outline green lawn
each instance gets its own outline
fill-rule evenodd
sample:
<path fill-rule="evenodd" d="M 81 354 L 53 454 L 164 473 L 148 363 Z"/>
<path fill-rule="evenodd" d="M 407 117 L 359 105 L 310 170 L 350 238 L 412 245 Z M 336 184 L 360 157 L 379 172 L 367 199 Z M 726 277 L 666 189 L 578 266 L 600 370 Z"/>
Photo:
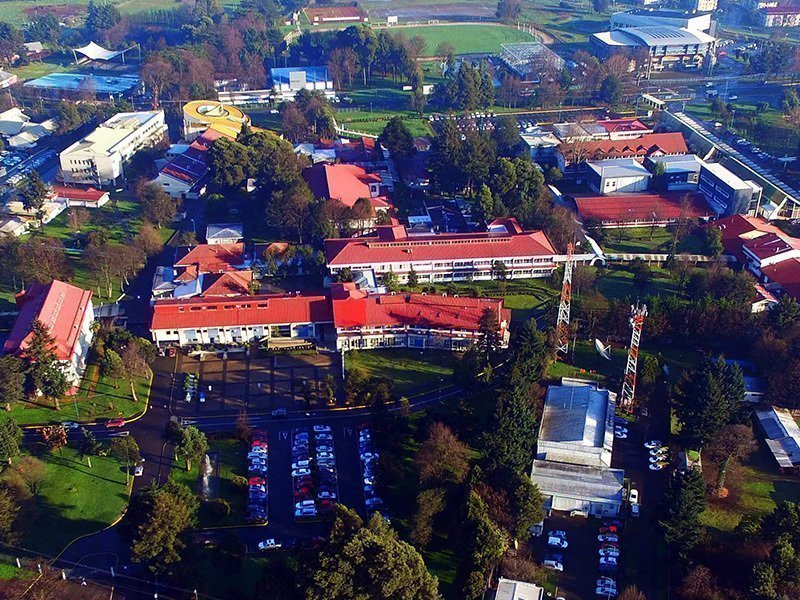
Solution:
<path fill-rule="evenodd" d="M 26 524 L 27 528 L 21 545 L 32 550 L 50 555 L 56 555 L 76 537 L 95 532 L 109 525 L 120 515 L 128 500 L 128 491 L 124 466 L 114 458 L 97 456 L 92 457 L 92 469 L 79 455 L 77 451 L 66 446 L 59 452 L 47 453 L 40 458 L 46 463 L 46 479 L 34 520 Z"/>
<path fill-rule="evenodd" d="M 25 81 L 45 76 L 54 72 L 66 72 L 71 71 L 74 66 L 63 60 L 60 63 L 49 58 L 42 61 L 36 62 L 32 62 L 27 65 L 11 68 L 7 71 L 15 73 L 20 81 Z"/>
<path fill-rule="evenodd" d="M 346 371 L 356 366 L 366 371 L 369 376 L 389 378 L 393 383 L 396 394 L 400 396 L 414 395 L 450 382 L 456 357 L 452 352 L 429 350 L 422 351 L 405 349 L 377 349 L 360 352 L 352 351 L 345 354 Z"/>
<path fill-rule="evenodd" d="M 673 233 L 669 229 L 660 227 L 636 227 L 630 228 L 608 229 L 604 230 L 605 235 L 601 245 L 604 250 L 609 253 L 669 253 L 672 248 Z M 679 243 L 676 248 L 677 253 L 708 254 L 701 234 L 697 232 L 688 236 Z"/>
<path fill-rule="evenodd" d="M 774 459 L 763 442 L 759 441 L 758 449 L 741 468 L 741 476 L 729 478 L 730 493 L 728 498 L 710 501 L 709 506 L 703 516 L 703 521 L 714 535 L 731 535 L 744 517 L 760 517 L 772 512 L 781 501 L 800 502 L 800 482 L 795 475 L 779 473 Z"/>
<path fill-rule="evenodd" d="M 435 56 L 437 44 L 444 42 L 452 44 L 455 49 L 456 54 L 477 53 L 495 53 L 500 51 L 501 44 L 536 41 L 531 35 L 515 28 L 501 25 L 479 24 L 481 25 L 451 25 L 408 27 L 397 28 L 396 32 L 401 32 L 408 38 L 416 36 L 422 37 L 427 43 L 423 56 Z"/>
<path fill-rule="evenodd" d="M 138 401 L 133 401 L 129 381 L 122 379 L 116 382 L 98 374 L 96 365 L 89 365 L 83 380 L 74 398 L 66 398 L 60 402 L 60 410 L 55 410 L 53 403 L 49 402 L 40 404 L 28 401 L 13 404 L 8 414 L 20 425 L 56 423 L 67 420 L 86 422 L 116 417 L 130 418 L 142 412 L 146 407 L 150 391 L 150 378 L 137 378 L 134 383 Z"/>
<path fill-rule="evenodd" d="M 666 270 L 653 265 L 652 268 L 653 278 L 644 289 L 644 293 L 640 294 L 634 285 L 633 274 L 629 271 L 619 268 L 597 269 L 596 289 L 609 298 L 621 299 L 626 298 L 636 298 L 641 295 L 666 296 L 676 295 L 679 291 L 677 286 Z"/>
<path fill-rule="evenodd" d="M 246 490 L 237 490 L 232 484 L 231 480 L 234 475 L 247 476 L 246 465 L 246 449 L 240 440 L 228 438 L 224 439 L 209 439 L 209 454 L 218 453 L 219 477 L 218 497 L 223 498 L 229 502 L 231 510 L 230 514 L 222 519 L 216 519 L 201 506 L 199 517 L 201 527 L 214 527 L 238 525 L 244 524 L 246 504 Z M 170 476 L 174 480 L 186 484 L 194 491 L 199 493 L 199 464 L 193 464 L 190 471 L 186 470 L 184 461 L 178 460 L 173 465 Z"/>

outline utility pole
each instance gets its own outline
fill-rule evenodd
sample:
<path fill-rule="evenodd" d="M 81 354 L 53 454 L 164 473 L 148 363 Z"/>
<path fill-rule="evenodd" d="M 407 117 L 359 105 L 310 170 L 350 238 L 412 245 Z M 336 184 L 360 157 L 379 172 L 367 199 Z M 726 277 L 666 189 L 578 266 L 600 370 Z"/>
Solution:
<path fill-rule="evenodd" d="M 571 287 L 573 264 L 573 259 L 574 245 L 570 242 L 567 246 L 567 259 L 564 265 L 564 272 L 560 302 L 558 311 L 556 333 L 557 331 L 557 355 L 566 359 L 569 349 L 569 331 L 571 296 Z"/>
<path fill-rule="evenodd" d="M 631 306 L 631 311 L 630 324 L 632 328 L 632 332 L 625 374 L 620 401 L 620 406 L 630 414 L 633 410 L 635 395 L 636 375 L 638 360 L 639 347 L 644 320 L 647 315 L 647 309 L 646 305 L 639 305 L 637 301 L 636 305 Z"/>

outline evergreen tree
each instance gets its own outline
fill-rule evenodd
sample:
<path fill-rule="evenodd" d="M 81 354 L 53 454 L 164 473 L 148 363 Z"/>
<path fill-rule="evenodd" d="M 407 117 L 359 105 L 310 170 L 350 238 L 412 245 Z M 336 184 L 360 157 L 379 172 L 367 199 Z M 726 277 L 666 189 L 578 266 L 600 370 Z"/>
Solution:
<path fill-rule="evenodd" d="M 25 392 L 25 366 L 22 360 L 15 356 L 9 354 L 0 357 L 0 401 L 4 402 L 8 405 L 24 400 Z"/>
<path fill-rule="evenodd" d="M 478 192 L 476 200 L 480 218 L 487 222 L 489 222 L 497 216 L 494 206 L 494 198 L 489 187 L 484 182 L 481 186 Z"/>
<path fill-rule="evenodd" d="M 487 307 L 482 313 L 478 324 L 480 337 L 478 343 L 479 350 L 485 363 L 488 363 L 493 355 L 500 349 L 501 341 L 499 331 L 499 324 L 497 315 L 492 309 Z"/>
<path fill-rule="evenodd" d="M 406 159 L 411 157 L 415 151 L 414 140 L 407 126 L 402 118 L 398 116 L 394 116 L 389 121 L 385 127 L 379 138 L 379 142 L 389 150 L 393 158 L 398 159 Z"/>
<path fill-rule="evenodd" d="M 41 210 L 50 192 L 50 188 L 42 179 L 38 171 L 32 170 L 19 187 L 19 193 L 21 197 L 24 208 L 37 213 Z"/>
<path fill-rule="evenodd" d="M 485 433 L 484 441 L 487 470 L 491 473 L 502 477 L 512 473 L 520 473 L 529 469 L 532 460 L 538 422 L 536 408 L 525 389 L 513 388 L 502 391 L 498 399 L 491 429 Z"/>
<path fill-rule="evenodd" d="M 194 426 L 188 426 L 183 429 L 179 442 L 175 449 L 177 454 L 183 456 L 186 462 L 186 470 L 190 471 L 192 461 L 199 461 L 205 455 L 208 450 L 208 443 L 205 434 Z"/>
<path fill-rule="evenodd" d="M 700 519 L 706 507 L 705 484 L 701 474 L 696 469 L 689 469 L 685 474 L 676 476 L 671 480 L 666 499 L 667 503 L 666 518 L 658 523 L 664 531 L 666 540 L 681 559 L 686 560 L 691 552 L 701 541 L 704 534 L 704 528 Z"/>
<path fill-rule="evenodd" d="M 22 430 L 10 416 L 0 417 L 0 460 L 4 461 L 10 464 L 13 458 L 19 456 L 20 452 L 20 443 L 22 442 L 23 434 Z"/>

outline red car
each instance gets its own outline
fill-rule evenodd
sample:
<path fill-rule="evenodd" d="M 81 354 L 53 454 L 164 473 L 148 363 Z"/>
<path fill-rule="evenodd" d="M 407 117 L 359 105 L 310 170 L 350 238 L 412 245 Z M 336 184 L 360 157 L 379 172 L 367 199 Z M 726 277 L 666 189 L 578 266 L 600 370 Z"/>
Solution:
<path fill-rule="evenodd" d="M 123 427 L 126 423 L 125 419 L 121 418 L 115 418 L 109 419 L 106 423 L 106 427 L 111 428 L 118 428 Z"/>
<path fill-rule="evenodd" d="M 602 534 L 612 533 L 614 534 L 618 533 L 618 529 L 617 527 L 613 525 L 608 525 L 610 526 L 601 527 L 598 531 Z"/>

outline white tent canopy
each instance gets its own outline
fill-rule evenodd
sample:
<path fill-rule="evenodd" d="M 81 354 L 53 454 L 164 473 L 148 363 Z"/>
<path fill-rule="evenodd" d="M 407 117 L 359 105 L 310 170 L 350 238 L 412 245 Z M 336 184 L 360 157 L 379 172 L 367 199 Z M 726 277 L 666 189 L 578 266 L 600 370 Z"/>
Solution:
<path fill-rule="evenodd" d="M 91 60 L 101 60 L 106 61 L 111 60 L 124 52 L 125 51 L 112 51 L 106 49 L 92 41 L 85 46 L 73 50 L 74 52 L 82 54 Z"/>

